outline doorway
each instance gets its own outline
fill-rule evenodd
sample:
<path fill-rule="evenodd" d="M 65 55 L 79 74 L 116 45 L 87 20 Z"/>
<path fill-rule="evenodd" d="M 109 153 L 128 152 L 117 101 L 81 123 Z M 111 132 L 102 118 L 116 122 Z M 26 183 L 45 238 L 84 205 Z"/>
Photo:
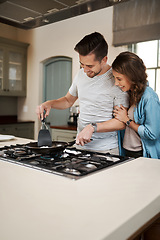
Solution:
<path fill-rule="evenodd" d="M 72 81 L 72 59 L 68 57 L 61 56 L 59 57 L 54 57 L 47 60 L 44 64 L 44 75 L 43 80 L 44 78 L 43 84 L 44 82 L 43 86 L 44 92 L 43 90 L 44 101 L 55 99 L 65 96 L 68 91 Z M 68 125 L 67 124 L 69 117 L 69 109 L 61 110 L 51 109 L 49 116 L 47 118 L 46 122 L 50 124 L 50 126 L 64 125 Z"/>

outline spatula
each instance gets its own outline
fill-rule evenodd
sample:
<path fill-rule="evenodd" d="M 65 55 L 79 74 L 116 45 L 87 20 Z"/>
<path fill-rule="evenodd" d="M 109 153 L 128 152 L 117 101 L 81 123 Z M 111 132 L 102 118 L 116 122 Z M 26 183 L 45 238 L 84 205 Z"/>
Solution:
<path fill-rule="evenodd" d="M 41 129 L 39 132 L 38 137 L 38 147 L 47 146 L 51 147 L 52 145 L 52 141 L 50 133 L 45 123 L 45 117 L 42 121 L 41 119 L 42 124 Z"/>

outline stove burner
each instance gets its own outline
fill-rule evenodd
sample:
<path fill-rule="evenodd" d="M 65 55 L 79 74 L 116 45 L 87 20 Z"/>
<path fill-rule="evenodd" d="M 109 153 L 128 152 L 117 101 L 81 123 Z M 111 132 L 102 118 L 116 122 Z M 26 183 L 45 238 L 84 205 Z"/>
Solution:
<path fill-rule="evenodd" d="M 49 155 L 41 155 L 41 159 L 46 160 L 52 160 L 50 161 L 57 159 L 59 159 L 62 155 L 64 153 L 60 152 L 55 153 L 57 152 L 53 153 Z"/>
<path fill-rule="evenodd" d="M 39 162 L 35 160 L 29 162 L 32 163 L 30 164 L 37 166 L 35 165 L 39 165 Z"/>
<path fill-rule="evenodd" d="M 12 145 L 10 146 L 6 146 L 0 149 L 0 159 L 6 161 L 22 165 L 46 172 L 57 174 L 74 179 L 79 179 L 79 178 L 92 173 L 126 161 L 130 159 L 130 158 L 120 156 L 116 155 L 105 154 L 94 152 L 89 152 L 81 150 L 77 150 L 76 148 L 67 148 L 63 151 L 52 153 L 54 154 L 45 155 L 34 153 L 26 148 L 25 145 Z"/>
<path fill-rule="evenodd" d="M 86 167 L 92 169 L 96 169 L 97 168 L 94 164 L 88 163 L 87 165 L 86 163 Z"/>
<path fill-rule="evenodd" d="M 68 168 L 66 168 L 65 167 L 64 172 L 76 175 L 81 175 L 81 172 L 77 171 L 79 170 L 74 169 L 70 168 L 72 169 Z"/>
<path fill-rule="evenodd" d="M 52 161 L 56 159 L 55 158 L 50 156 L 51 157 L 47 156 L 40 156 L 41 159 L 44 160 Z"/>
<path fill-rule="evenodd" d="M 8 154 L 10 156 L 18 157 L 26 155 L 26 150 L 22 148 L 23 149 L 17 148 L 13 150 L 12 149 L 4 151 L 7 153 L 5 154 Z"/>

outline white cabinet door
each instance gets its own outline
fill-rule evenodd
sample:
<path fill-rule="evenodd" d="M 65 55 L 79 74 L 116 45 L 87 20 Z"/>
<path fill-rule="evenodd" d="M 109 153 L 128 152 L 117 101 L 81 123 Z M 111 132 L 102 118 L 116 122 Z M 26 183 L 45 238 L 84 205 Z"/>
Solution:
<path fill-rule="evenodd" d="M 63 141 L 67 142 L 72 141 L 76 138 L 76 131 L 72 130 L 68 130 L 56 129 L 52 129 L 52 139 L 55 141 Z"/>

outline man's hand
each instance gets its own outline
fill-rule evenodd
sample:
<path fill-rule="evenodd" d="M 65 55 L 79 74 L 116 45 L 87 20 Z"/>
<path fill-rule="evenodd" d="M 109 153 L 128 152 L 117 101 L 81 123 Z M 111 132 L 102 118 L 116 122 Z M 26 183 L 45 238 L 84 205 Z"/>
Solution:
<path fill-rule="evenodd" d="M 78 135 L 76 139 L 76 144 L 83 146 L 84 146 L 84 144 L 91 142 L 91 137 L 94 131 L 94 129 L 92 125 L 90 124 L 86 126 Z"/>
<path fill-rule="evenodd" d="M 37 106 L 36 112 L 40 120 L 42 120 L 48 116 L 51 109 L 51 102 L 49 101 L 47 101 L 41 104 L 42 105 Z M 44 113 L 45 110 L 45 115 Z"/>

